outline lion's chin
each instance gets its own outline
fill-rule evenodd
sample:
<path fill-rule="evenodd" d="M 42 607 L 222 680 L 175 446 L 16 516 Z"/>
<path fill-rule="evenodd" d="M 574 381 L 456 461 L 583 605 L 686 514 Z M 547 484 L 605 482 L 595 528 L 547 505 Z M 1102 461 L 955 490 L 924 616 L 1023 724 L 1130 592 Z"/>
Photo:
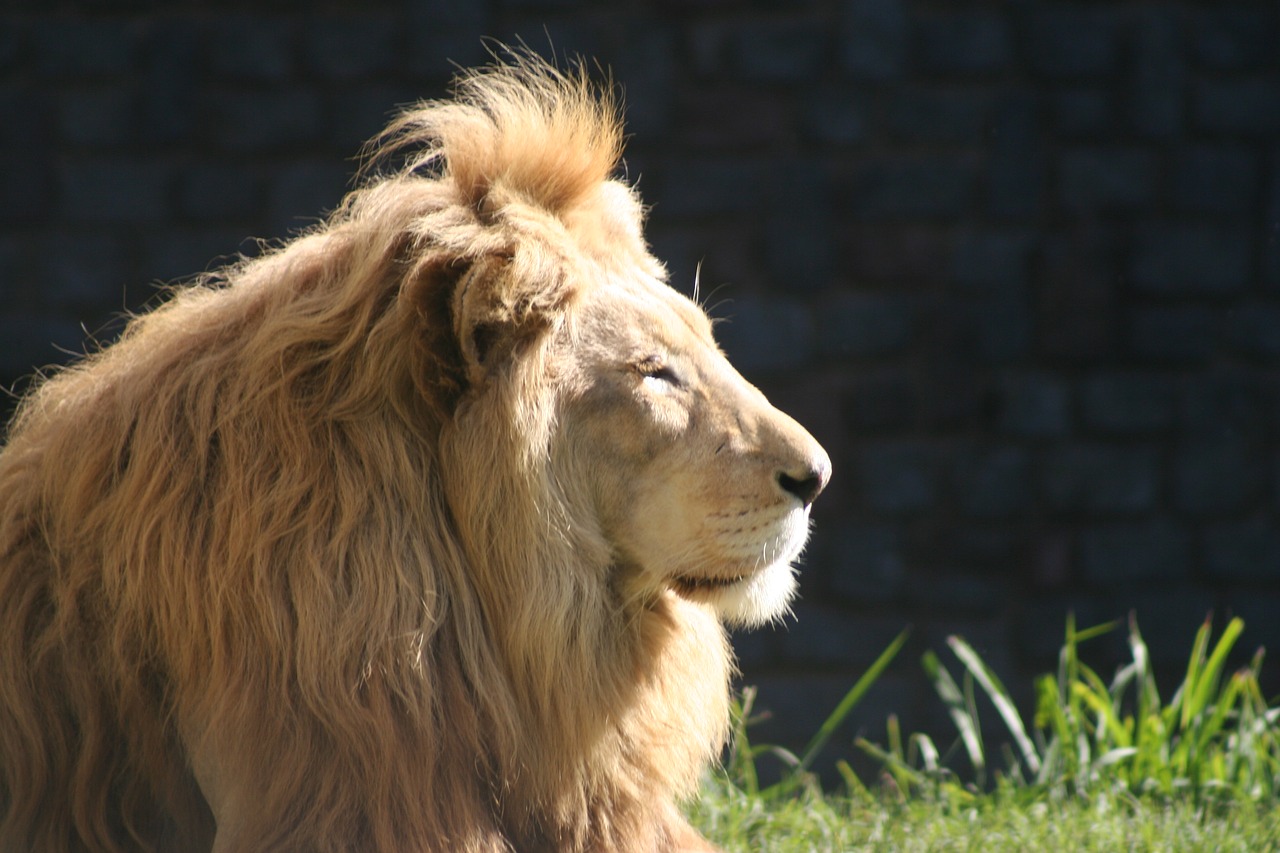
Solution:
<path fill-rule="evenodd" d="M 795 571 L 789 562 L 782 561 L 749 574 L 722 577 L 682 576 L 671 579 L 671 588 L 683 598 L 710 606 L 724 622 L 731 625 L 749 627 L 761 625 L 779 619 L 789 611 L 789 603 L 796 590 Z"/>

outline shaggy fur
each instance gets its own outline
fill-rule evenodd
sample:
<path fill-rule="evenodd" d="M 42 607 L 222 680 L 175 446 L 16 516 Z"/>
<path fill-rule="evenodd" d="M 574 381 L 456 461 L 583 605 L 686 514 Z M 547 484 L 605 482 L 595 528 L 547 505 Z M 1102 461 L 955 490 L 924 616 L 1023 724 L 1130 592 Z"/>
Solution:
<path fill-rule="evenodd" d="M 525 60 L 462 78 L 457 99 L 411 109 L 378 141 L 370 176 L 319 229 L 174 292 L 162 306 L 131 321 L 120 341 L 41 382 L 23 403 L 0 457 L 0 851 L 422 851 L 663 850 L 702 843 L 677 814 L 673 798 L 688 795 L 725 738 L 730 652 L 700 574 L 664 580 L 601 521 L 610 493 L 575 448 L 621 404 L 592 403 L 597 373 L 576 352 L 606 353 L 586 309 L 599 282 L 662 279 L 639 234 L 639 209 L 630 190 L 611 180 L 622 136 L 612 103 L 584 80 Z M 812 491 L 792 504 L 764 562 L 790 562 L 801 542 Z M 784 608 L 791 570 L 783 566 L 762 602 L 741 605 L 755 622 Z M 615 378 L 637 393 L 672 393 L 643 370 Z M 684 307 L 680 334 L 710 341 L 701 313 Z M 826 459 L 806 443 L 810 484 L 826 482 Z M 746 568 L 712 581 L 745 587 Z"/>

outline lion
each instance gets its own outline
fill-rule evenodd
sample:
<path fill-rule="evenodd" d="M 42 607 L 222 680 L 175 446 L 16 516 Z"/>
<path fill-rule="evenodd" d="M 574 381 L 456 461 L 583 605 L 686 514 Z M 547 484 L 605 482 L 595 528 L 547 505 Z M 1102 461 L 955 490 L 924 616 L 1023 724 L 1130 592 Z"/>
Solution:
<path fill-rule="evenodd" d="M 623 131 L 614 90 L 583 71 L 520 56 L 459 75 L 452 98 L 407 108 L 372 145 L 361 180 L 326 221 L 289 241 L 173 289 L 156 307 L 131 318 L 117 341 L 38 381 L 22 402 L 0 454 L 0 851 L 657 851 L 710 848 L 678 810 L 726 741 L 732 661 L 725 625 L 759 625 L 787 613 L 813 502 L 830 478 L 830 460 L 816 440 L 739 375 L 718 349 L 705 311 L 671 287 L 642 237 L 643 206 L 617 172 Z"/>

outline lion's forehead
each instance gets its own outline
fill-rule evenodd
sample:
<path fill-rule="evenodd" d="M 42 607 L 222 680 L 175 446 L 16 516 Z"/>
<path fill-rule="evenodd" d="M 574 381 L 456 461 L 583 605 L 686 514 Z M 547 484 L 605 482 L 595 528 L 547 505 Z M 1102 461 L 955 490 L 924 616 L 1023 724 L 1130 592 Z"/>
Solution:
<path fill-rule="evenodd" d="M 683 350 L 705 347 L 717 352 L 710 319 L 696 304 L 662 281 L 645 277 L 615 278 L 606 277 L 594 290 L 588 301 L 589 322 L 598 323 L 606 332 L 630 334 L 625 336 L 637 338 L 636 344 L 642 346 L 650 344 Z"/>

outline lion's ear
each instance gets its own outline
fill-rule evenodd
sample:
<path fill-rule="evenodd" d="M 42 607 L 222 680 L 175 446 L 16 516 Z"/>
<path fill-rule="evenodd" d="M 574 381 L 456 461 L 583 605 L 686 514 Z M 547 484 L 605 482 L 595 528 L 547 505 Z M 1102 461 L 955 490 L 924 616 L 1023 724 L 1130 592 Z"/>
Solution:
<path fill-rule="evenodd" d="M 477 259 L 459 280 L 452 298 L 452 320 L 457 343 L 464 360 L 469 381 L 474 384 L 480 382 L 498 365 L 506 361 L 550 326 L 571 299 L 571 288 L 566 284 L 563 270 L 553 265 L 532 269 L 518 257 L 508 254 L 496 254 Z"/>

